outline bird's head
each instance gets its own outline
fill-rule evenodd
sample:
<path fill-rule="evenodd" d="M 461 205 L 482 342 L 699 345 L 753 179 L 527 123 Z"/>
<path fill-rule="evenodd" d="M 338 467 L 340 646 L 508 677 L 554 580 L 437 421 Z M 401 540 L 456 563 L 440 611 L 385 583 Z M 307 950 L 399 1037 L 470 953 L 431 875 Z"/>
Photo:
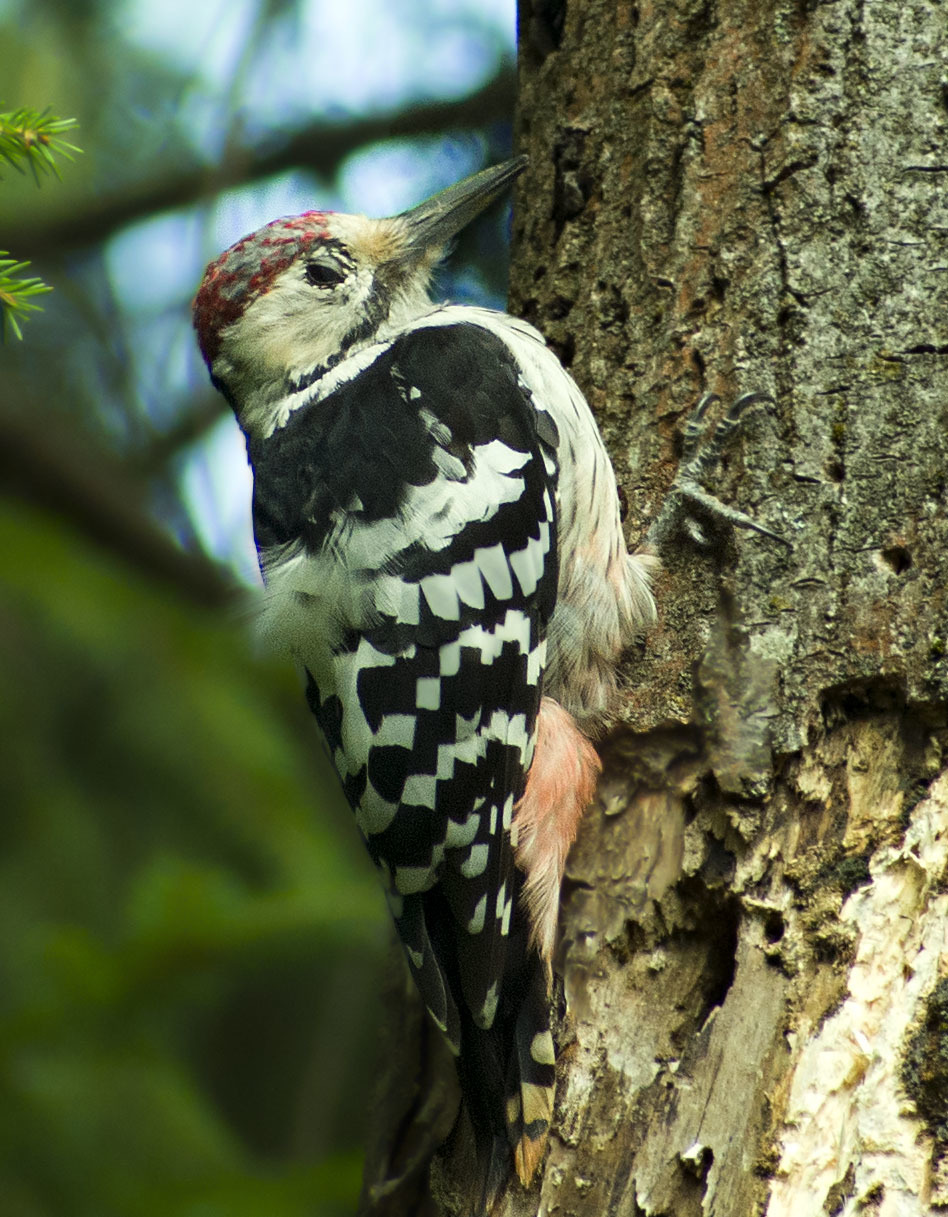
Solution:
<path fill-rule="evenodd" d="M 382 337 L 431 307 L 428 292 L 431 271 L 452 238 L 492 201 L 526 165 L 526 157 L 519 157 L 470 176 L 402 214 L 381 219 L 319 211 L 278 219 L 238 241 L 208 266 L 193 304 L 193 320 L 201 350 L 213 378 L 242 416 L 331 366 L 356 347 Z"/>

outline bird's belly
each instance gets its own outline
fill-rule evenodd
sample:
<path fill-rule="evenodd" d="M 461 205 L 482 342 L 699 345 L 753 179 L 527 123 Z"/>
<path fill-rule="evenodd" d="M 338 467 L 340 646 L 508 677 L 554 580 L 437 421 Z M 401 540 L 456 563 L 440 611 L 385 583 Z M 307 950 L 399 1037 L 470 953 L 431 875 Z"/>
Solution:
<path fill-rule="evenodd" d="M 352 573 L 340 557 L 326 549 L 313 553 L 299 545 L 265 563 L 265 587 L 262 606 L 257 621 L 257 632 L 268 649 L 291 656 L 313 673 L 323 688 L 331 684 L 332 658 L 348 631 L 360 625 L 359 589 Z"/>

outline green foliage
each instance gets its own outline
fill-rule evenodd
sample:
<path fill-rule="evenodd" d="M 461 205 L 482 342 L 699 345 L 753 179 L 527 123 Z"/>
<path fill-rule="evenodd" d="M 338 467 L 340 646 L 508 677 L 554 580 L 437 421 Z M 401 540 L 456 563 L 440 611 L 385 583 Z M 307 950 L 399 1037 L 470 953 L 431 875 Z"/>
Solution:
<path fill-rule="evenodd" d="M 363 22 L 374 63 L 414 65 L 415 80 L 390 78 L 362 104 L 337 102 L 334 82 L 348 79 L 350 21 L 332 23 L 301 53 L 314 5 L 253 0 L 236 25 L 195 9 L 187 23 L 157 4 L 126 11 L 99 0 L 14 0 L 0 21 L 5 97 L 42 99 L 57 114 L 81 114 L 84 152 L 55 189 L 35 189 L 72 155 L 70 121 L 39 114 L 0 115 L 0 225 L 2 313 L 15 335 L 30 317 L 29 341 L 6 345 L 0 415 L 12 434 L 40 437 L 6 452 L 8 504 L 0 496 L 0 733 L 0 1216 L 5 1217 L 333 1217 L 354 1212 L 367 1096 L 375 1068 L 376 991 L 390 933 L 380 889 L 331 774 L 292 671 L 251 658 L 241 621 L 225 622 L 140 579 L 124 538 L 111 558 L 92 541 L 128 500 L 197 551 L 199 534 L 220 553 L 224 536 L 244 537 L 227 493 L 216 513 L 204 492 L 220 473 L 223 401 L 210 387 L 189 327 L 189 301 L 205 265 L 249 204 L 247 227 L 285 211 L 321 205 L 346 185 L 357 148 L 397 130 L 404 146 L 385 176 L 418 180 L 415 199 L 436 187 L 427 170 L 484 146 L 495 161 L 505 154 L 504 96 L 514 88 L 509 45 L 497 62 L 500 86 L 480 118 L 441 71 L 439 48 L 468 45 L 475 60 L 493 63 L 495 26 L 466 0 L 456 21 L 427 0 L 396 24 Z M 461 242 L 482 261 L 469 280 L 502 292 L 506 263 L 498 225 Z M 75 527 L 34 510 L 41 503 L 74 516 Z"/>
<path fill-rule="evenodd" d="M 0 1192 L 8 1217 L 328 1217 L 353 1212 L 359 1184 L 361 1124 L 372 1061 L 373 1001 L 385 925 L 378 888 L 341 800 L 291 678 L 250 656 L 240 623 L 227 625 L 130 575 L 68 526 L 23 506 L 0 503 L 0 539 L 6 572 L 0 595 L 0 727 L 5 745 L 0 787 Z"/>
<path fill-rule="evenodd" d="M 25 320 L 30 312 L 39 311 L 41 307 L 33 301 L 32 297 L 53 290 L 39 278 L 33 277 L 26 279 L 20 277 L 22 272 L 31 264 L 27 261 L 18 262 L 14 259 L 7 257 L 7 251 L 0 251 L 0 314 L 4 328 L 8 324 L 16 337 L 22 340 L 22 333 L 19 322 Z"/>
<path fill-rule="evenodd" d="M 50 173 L 60 178 L 56 155 L 71 161 L 73 155 L 82 150 L 62 137 L 64 132 L 73 130 L 79 125 L 74 118 L 60 118 L 45 111 L 41 113 L 27 107 L 13 111 L 0 113 L 0 158 L 22 173 L 26 164 L 38 185 L 42 175 Z"/>
<path fill-rule="evenodd" d="M 0 160 L 21 172 L 29 168 L 37 185 L 43 176 L 50 174 L 60 177 L 56 156 L 69 160 L 81 150 L 63 138 L 63 133 L 72 130 L 78 125 L 76 119 L 56 117 L 47 111 L 40 113 L 27 107 L 12 111 L 0 113 Z M 21 322 L 40 309 L 34 297 L 53 290 L 38 277 L 23 278 L 22 273 L 31 263 L 7 257 L 7 251 L 0 251 L 0 319 L 4 335 L 7 324 L 18 339 L 22 339 Z"/>

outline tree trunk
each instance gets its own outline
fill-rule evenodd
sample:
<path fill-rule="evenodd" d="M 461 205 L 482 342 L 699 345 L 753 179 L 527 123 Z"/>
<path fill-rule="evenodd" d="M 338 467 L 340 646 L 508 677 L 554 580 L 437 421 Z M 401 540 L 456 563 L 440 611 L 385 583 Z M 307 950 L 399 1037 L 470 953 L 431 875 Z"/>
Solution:
<path fill-rule="evenodd" d="M 655 2 L 523 0 L 519 148 L 532 156 L 517 199 L 511 309 L 539 326 L 589 397 L 628 500 L 630 540 L 642 538 L 676 470 L 683 421 L 700 392 L 768 391 L 775 405 L 746 415 L 713 491 L 785 537 L 788 546 L 742 531 L 706 551 L 682 538 L 658 581 L 661 622 L 628 661 L 622 719 L 604 746 L 605 777 L 569 862 L 562 914 L 560 1068 L 556 1125 L 541 1181 L 529 1194 L 513 1184 L 501 1213 L 594 1217 L 871 1214 L 907 1217 L 948 1207 L 948 842 L 945 433 L 948 420 L 948 110 L 946 6 L 919 0 L 674 0 Z M 451 1152 L 435 1175 L 436 1213 L 466 1214 L 470 1200 Z"/>

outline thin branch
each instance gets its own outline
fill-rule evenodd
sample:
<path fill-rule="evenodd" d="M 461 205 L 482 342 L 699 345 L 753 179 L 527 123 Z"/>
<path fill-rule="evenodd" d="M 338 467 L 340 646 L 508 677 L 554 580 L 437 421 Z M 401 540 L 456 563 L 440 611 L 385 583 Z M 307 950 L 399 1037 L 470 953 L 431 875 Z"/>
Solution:
<path fill-rule="evenodd" d="M 228 413 L 228 408 L 223 398 L 215 392 L 202 395 L 201 400 L 192 404 L 182 418 L 166 431 L 156 434 L 128 457 L 130 465 L 141 473 L 149 475 L 159 473 L 182 450 L 200 439 Z"/>
<path fill-rule="evenodd" d="M 414 105 L 395 113 L 340 123 L 315 123 L 277 146 L 248 149 L 245 156 L 228 157 L 228 162 L 214 168 L 196 167 L 174 175 L 164 173 L 160 179 L 116 195 L 72 205 L 68 215 L 7 228 L 5 238 L 10 247 L 46 259 L 105 240 L 118 229 L 144 217 L 212 198 L 227 188 L 299 167 L 330 177 L 354 148 L 385 139 L 441 133 L 508 120 L 513 111 L 516 84 L 515 69 L 506 64 L 486 86 L 462 99 Z"/>
<path fill-rule="evenodd" d="M 180 595 L 201 606 L 235 605 L 240 593 L 225 571 L 206 557 L 182 550 L 154 521 L 143 507 L 144 489 L 110 455 L 92 445 L 60 419 L 54 427 L 39 428 L 34 421 L 2 413 L 0 417 L 0 489 L 63 517 L 135 570 L 172 588 Z"/>

